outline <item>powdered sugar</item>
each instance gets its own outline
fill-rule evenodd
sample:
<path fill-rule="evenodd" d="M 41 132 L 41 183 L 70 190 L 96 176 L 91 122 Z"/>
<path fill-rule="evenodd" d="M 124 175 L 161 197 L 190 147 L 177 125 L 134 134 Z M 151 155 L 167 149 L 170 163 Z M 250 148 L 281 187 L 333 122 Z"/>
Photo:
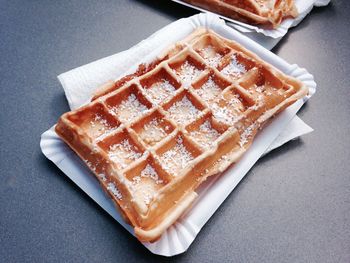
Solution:
<path fill-rule="evenodd" d="M 147 164 L 145 168 L 141 171 L 141 177 L 148 178 L 150 178 L 156 182 L 156 184 L 160 184 L 163 183 L 163 180 L 159 179 L 159 177 L 157 173 L 153 167 L 149 164 Z"/>
<path fill-rule="evenodd" d="M 262 93 L 265 89 L 265 87 L 263 86 L 256 86 L 255 90 L 260 93 Z"/>
<path fill-rule="evenodd" d="M 148 108 L 138 100 L 135 94 L 130 94 L 127 98 L 127 99 L 122 101 L 119 105 L 112 108 L 111 109 L 111 113 L 116 114 L 119 118 L 120 120 L 124 122 L 129 121 L 139 116 L 149 109 Z"/>
<path fill-rule="evenodd" d="M 257 96 L 257 100 L 256 102 L 253 106 L 249 107 L 249 109 L 257 111 L 259 109 L 264 105 L 264 99 L 263 95 L 259 94 L 258 98 Z"/>
<path fill-rule="evenodd" d="M 132 184 L 133 183 L 135 185 L 141 182 L 141 180 L 140 176 L 137 176 L 133 177 L 132 181 L 133 180 Z"/>
<path fill-rule="evenodd" d="M 210 76 L 206 83 L 202 85 L 199 89 L 196 90 L 197 94 L 206 102 L 210 102 L 213 100 L 220 94 L 221 90 L 220 88 Z"/>
<path fill-rule="evenodd" d="M 162 80 L 151 85 L 152 86 L 147 89 L 147 96 L 154 104 L 158 104 L 165 100 L 167 98 L 174 94 L 175 90 L 175 88 L 168 80 L 162 79 Z"/>
<path fill-rule="evenodd" d="M 242 115 L 238 115 L 238 112 L 234 111 L 231 109 L 225 106 L 220 106 L 216 103 L 215 102 L 212 106 L 212 109 L 214 117 L 220 122 L 224 123 L 228 125 L 233 125 L 243 117 Z"/>
<path fill-rule="evenodd" d="M 190 85 L 194 79 L 195 79 L 201 74 L 202 70 L 199 69 L 192 64 L 187 61 L 185 61 L 181 66 L 178 72 L 175 69 L 176 74 L 179 76 L 182 81 L 184 85 Z"/>
<path fill-rule="evenodd" d="M 143 191 L 144 203 L 147 205 L 149 205 L 154 196 L 154 193 L 151 193 L 147 191 Z"/>
<path fill-rule="evenodd" d="M 98 137 L 103 136 L 109 133 L 117 128 L 110 124 L 101 114 L 97 113 L 96 113 L 93 118 L 93 119 L 90 120 L 90 125 L 88 133 L 93 137 Z"/>
<path fill-rule="evenodd" d="M 136 160 L 142 156 L 142 154 L 139 150 L 138 147 L 130 143 L 128 139 L 123 139 L 120 143 L 111 145 L 109 148 L 109 150 L 108 154 L 110 159 L 118 164 L 121 169 L 125 168 L 131 162 Z"/>
<path fill-rule="evenodd" d="M 217 130 L 214 129 L 211 124 L 209 120 L 206 120 L 204 123 L 199 126 L 199 130 L 192 131 L 190 134 L 190 136 L 194 137 L 196 141 L 197 142 L 202 146 L 208 146 L 212 145 L 215 141 L 220 135 Z"/>
<path fill-rule="evenodd" d="M 98 174 L 98 178 L 104 182 L 108 181 L 107 180 L 106 175 L 101 173 L 102 174 Z"/>
<path fill-rule="evenodd" d="M 117 188 L 114 183 L 110 182 L 107 185 L 107 190 L 114 195 L 117 199 L 122 200 L 122 196 L 121 192 Z"/>
<path fill-rule="evenodd" d="M 242 112 L 246 110 L 246 107 L 245 102 L 242 97 L 238 94 L 233 94 L 233 95 L 228 98 L 230 99 L 224 99 L 227 100 L 227 106 L 228 106 L 233 109 L 237 111 L 242 111 Z"/>
<path fill-rule="evenodd" d="M 167 124 L 163 130 L 163 128 L 160 124 L 164 121 L 161 119 L 154 118 L 149 122 L 144 125 L 143 128 L 140 132 L 140 136 L 147 144 L 152 145 L 153 145 L 161 140 L 165 137 L 167 136 L 167 131 L 166 133 L 165 128 L 168 127 L 168 131 L 170 129 L 168 125 Z"/>
<path fill-rule="evenodd" d="M 239 63 L 237 60 L 236 55 L 232 55 L 230 63 L 221 71 L 224 75 L 226 75 L 230 77 L 236 78 L 243 74 L 247 72 L 247 71 L 244 65 Z"/>
<path fill-rule="evenodd" d="M 182 138 L 179 136 L 177 139 L 175 146 L 164 153 L 160 156 L 160 159 L 165 170 L 166 170 L 175 176 L 177 176 L 180 171 L 187 166 L 189 162 L 193 160 L 194 158 L 192 155 L 186 148 L 183 144 Z"/>
<path fill-rule="evenodd" d="M 253 134 L 255 127 L 256 129 L 256 124 L 254 124 L 250 126 L 245 129 L 241 135 L 240 138 L 239 144 L 241 148 L 249 141 L 249 139 Z"/>
<path fill-rule="evenodd" d="M 110 124 L 108 123 L 106 119 L 105 119 L 98 113 L 97 112 L 94 116 L 93 120 L 90 121 L 91 126 L 94 127 L 95 127 L 97 123 L 101 125 L 101 129 L 108 129 L 110 128 Z"/>
<path fill-rule="evenodd" d="M 143 202 L 147 205 L 149 205 L 152 200 L 163 182 L 163 180 L 159 179 L 159 177 L 157 173 L 153 167 L 149 164 L 147 164 L 145 168 L 141 171 L 141 174 L 132 178 L 132 184 L 131 189 L 134 193 L 135 198 L 141 198 Z"/>
<path fill-rule="evenodd" d="M 204 59 L 210 66 L 215 67 L 219 64 L 222 58 L 222 56 L 218 53 L 217 53 L 212 45 L 209 45 L 199 51 L 200 53 Z"/>
<path fill-rule="evenodd" d="M 182 124 L 186 124 L 195 120 L 200 113 L 200 110 L 197 109 L 187 97 L 188 96 L 184 96 L 181 100 L 175 102 L 168 110 L 172 119 L 174 119 L 177 123 Z"/>

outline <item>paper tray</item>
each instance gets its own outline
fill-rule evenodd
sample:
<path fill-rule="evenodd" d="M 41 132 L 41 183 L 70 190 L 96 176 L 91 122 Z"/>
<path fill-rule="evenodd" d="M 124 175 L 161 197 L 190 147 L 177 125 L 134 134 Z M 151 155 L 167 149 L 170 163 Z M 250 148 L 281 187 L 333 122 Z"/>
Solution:
<path fill-rule="evenodd" d="M 249 33 L 254 32 L 265 35 L 265 36 L 273 38 L 280 38 L 284 36 L 288 32 L 289 28 L 293 27 L 300 23 L 311 10 L 315 6 L 324 6 L 329 4 L 330 0 L 295 0 L 295 4 L 298 10 L 299 14 L 297 18 L 291 19 L 286 19 L 275 29 L 265 29 L 260 26 L 251 25 L 228 17 L 217 14 L 222 18 L 231 23 L 229 24 L 236 29 L 244 33 Z M 181 0 L 172 0 L 172 1 L 192 8 L 203 12 L 212 13 L 205 9 L 192 5 Z"/>
<path fill-rule="evenodd" d="M 114 76 L 122 76 L 135 70 L 135 66 L 127 69 L 127 65 L 137 65 L 143 62 L 148 62 L 153 60 L 161 50 L 173 43 L 182 39 L 198 27 L 207 27 L 225 37 L 236 41 L 257 54 L 262 58 L 287 74 L 297 78 L 307 85 L 310 89 L 310 96 L 298 101 L 282 112 L 258 134 L 250 148 L 236 165 L 230 168 L 223 175 L 210 178 L 198 191 L 199 196 L 194 205 L 172 226 L 162 235 L 161 239 L 154 243 L 142 243 L 153 253 L 166 256 L 176 255 L 186 251 L 200 230 L 221 204 L 254 164 L 264 153 L 293 117 L 303 104 L 316 90 L 316 84 L 311 74 L 295 65 L 291 65 L 272 53 L 228 26 L 218 16 L 210 14 L 200 14 L 189 18 L 179 20 L 160 30 L 125 53 L 119 54 L 127 56 L 124 61 L 125 70 L 120 69 L 116 72 L 99 73 L 107 75 L 100 76 L 99 81 L 106 81 L 110 74 Z M 79 157 L 57 136 L 52 127 L 51 129 L 42 134 L 40 145 L 45 156 L 53 162 L 75 183 L 133 235 L 133 230 L 121 217 L 110 198 L 102 190 L 97 180 Z M 88 69 L 92 69 L 92 64 L 73 70 L 60 76 L 61 81 L 65 89 L 71 108 L 75 108 L 86 102 L 84 97 L 74 101 L 75 95 L 68 92 L 69 80 L 68 76 L 81 71 L 89 78 Z M 150 54 L 145 58 L 143 54 Z M 135 54 L 130 57 L 130 53 Z M 80 84 L 84 86 L 84 81 Z M 76 91 L 79 92 L 79 86 Z"/>

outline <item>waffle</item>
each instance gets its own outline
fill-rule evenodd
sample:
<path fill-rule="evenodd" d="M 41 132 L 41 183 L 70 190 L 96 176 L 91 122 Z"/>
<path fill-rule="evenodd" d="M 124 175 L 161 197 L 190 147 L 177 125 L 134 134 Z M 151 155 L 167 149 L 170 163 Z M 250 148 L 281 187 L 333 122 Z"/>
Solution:
<path fill-rule="evenodd" d="M 237 43 L 224 38 L 207 29 L 199 28 L 183 40 L 170 47 L 161 54 L 149 66 L 141 65 L 136 72 L 119 80 L 108 83 L 97 92 L 90 103 L 76 110 L 63 114 L 55 127 L 56 132 L 85 162 L 93 172 L 103 188 L 111 197 L 128 223 L 133 226 L 138 239 L 142 241 L 154 241 L 188 209 L 197 196 L 196 190 L 208 177 L 222 172 L 238 160 L 251 144 L 255 135 L 270 118 L 308 93 L 308 89 L 299 81 L 284 74 Z"/>
<path fill-rule="evenodd" d="M 185 0 L 183 1 L 218 14 L 250 24 L 262 25 L 267 28 L 276 28 L 283 20 L 283 19 L 292 17 L 295 18 L 298 14 L 296 7 L 293 0 Z"/>

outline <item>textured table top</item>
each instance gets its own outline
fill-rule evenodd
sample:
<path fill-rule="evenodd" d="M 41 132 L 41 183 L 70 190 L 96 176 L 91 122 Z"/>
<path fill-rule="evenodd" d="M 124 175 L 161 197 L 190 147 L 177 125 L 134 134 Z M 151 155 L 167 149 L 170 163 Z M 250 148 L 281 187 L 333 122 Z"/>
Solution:
<path fill-rule="evenodd" d="M 60 73 L 95 60 L 127 49 L 169 23 L 197 12 L 167 1 L 128 0 L 120 1 L 48 1 L 0 0 L 0 145 L 1 182 L 0 187 L 0 262 L 143 262 L 159 260 L 193 262 L 350 262 L 350 76 L 350 21 L 348 13 L 350 1 L 340 0 L 327 7 L 315 9 L 297 28 L 291 30 L 273 51 L 291 63 L 296 63 L 313 73 L 318 84 L 318 92 L 299 114 L 315 131 L 270 153 L 256 164 L 205 226 L 187 252 L 169 259 L 153 255 L 128 233 L 74 184 L 53 164 L 42 155 L 39 147 L 40 135 L 53 124 L 68 108 L 63 91 L 56 77 Z"/>

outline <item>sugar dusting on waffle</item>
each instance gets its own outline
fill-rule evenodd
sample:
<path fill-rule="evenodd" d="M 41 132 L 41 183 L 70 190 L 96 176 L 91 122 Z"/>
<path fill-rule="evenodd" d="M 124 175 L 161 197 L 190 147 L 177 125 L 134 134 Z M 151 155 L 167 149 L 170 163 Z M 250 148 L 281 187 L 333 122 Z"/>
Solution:
<path fill-rule="evenodd" d="M 170 172 L 172 175 L 177 176 L 179 171 L 187 166 L 189 162 L 193 160 L 194 158 L 191 153 L 187 150 L 183 143 L 183 140 L 181 136 L 177 136 L 176 142 L 175 146 L 164 153 L 160 156 L 161 161 L 163 166 L 165 170 Z"/>
<path fill-rule="evenodd" d="M 113 182 L 109 182 L 107 185 L 107 190 L 114 195 L 117 199 L 122 200 L 123 197 L 121 193 L 114 183 Z"/>
<path fill-rule="evenodd" d="M 143 113 L 148 110 L 148 108 L 138 100 L 135 94 L 130 94 L 127 98 L 127 99 L 122 101 L 118 106 L 115 106 L 111 108 L 112 113 L 117 114 L 120 120 L 123 121 L 127 121 L 131 119 L 133 119 L 139 116 Z"/>
<path fill-rule="evenodd" d="M 212 126 L 209 120 L 206 120 L 204 123 L 199 126 L 199 130 L 192 131 L 190 134 L 200 145 L 206 147 L 212 145 L 215 141 L 220 135 L 220 133 L 212 127 Z"/>
<path fill-rule="evenodd" d="M 200 110 L 197 109 L 187 97 L 188 96 L 184 96 L 181 100 L 175 102 L 168 110 L 169 113 L 172 119 L 174 119 L 177 123 L 181 124 L 188 123 L 196 119 L 199 114 L 200 114 Z"/>
<path fill-rule="evenodd" d="M 215 102 L 212 106 L 213 111 L 213 115 L 218 121 L 231 126 L 233 125 L 240 120 L 243 116 L 244 115 L 238 115 L 236 111 L 234 111 L 226 106 L 220 106 L 216 103 Z"/>
<path fill-rule="evenodd" d="M 140 175 L 134 176 L 132 179 L 132 191 L 136 194 L 134 195 L 140 196 L 143 202 L 148 206 L 156 194 L 157 193 L 157 189 L 163 184 L 163 181 L 159 176 L 155 169 L 149 164 L 147 164 L 145 168 L 141 171 Z"/>
<path fill-rule="evenodd" d="M 176 73 L 179 77 L 184 85 L 190 85 L 194 79 L 195 80 L 201 73 L 203 71 L 199 69 L 192 64 L 190 63 L 186 60 L 181 66 L 179 71 L 175 71 Z"/>
<path fill-rule="evenodd" d="M 213 67 L 217 67 L 220 62 L 221 62 L 222 57 L 223 56 L 218 53 L 217 53 L 212 45 L 208 45 L 200 50 L 200 52 L 204 59 L 209 65 Z"/>
<path fill-rule="evenodd" d="M 156 182 L 156 184 L 160 184 L 163 183 L 163 180 L 160 179 L 159 176 L 154 168 L 149 164 L 147 164 L 145 168 L 141 171 L 141 177 L 150 178 Z"/>
<path fill-rule="evenodd" d="M 140 135 L 147 144 L 148 142 L 148 144 L 160 141 L 161 139 L 167 136 L 167 132 L 165 130 L 169 126 L 165 126 L 164 130 L 160 123 L 163 120 L 160 120 L 155 118 L 150 121 L 150 122 L 145 124 L 143 128 L 143 132 Z"/>
<path fill-rule="evenodd" d="M 128 139 L 123 139 L 120 143 L 114 144 L 109 147 L 109 158 L 115 162 L 118 163 L 121 168 L 125 168 L 129 163 L 136 160 L 142 156 L 142 154 L 138 149 L 136 146 L 131 144 Z"/>
<path fill-rule="evenodd" d="M 117 126 L 115 126 L 109 123 L 101 114 L 97 113 L 96 113 L 93 118 L 90 122 L 90 125 L 92 129 L 92 133 L 96 136 L 96 141 L 99 141 L 106 137 L 106 136 L 114 131 L 119 127 Z M 94 151 L 96 150 L 95 148 Z"/>
<path fill-rule="evenodd" d="M 230 77 L 238 77 L 243 74 L 247 72 L 247 71 L 244 65 L 238 62 L 236 55 L 235 54 L 231 56 L 230 62 L 227 66 L 222 69 L 221 73 Z"/>
<path fill-rule="evenodd" d="M 206 102 L 208 103 L 214 99 L 221 93 L 221 89 L 220 88 L 210 76 L 209 78 L 200 88 L 196 90 L 197 94 Z"/>
<path fill-rule="evenodd" d="M 246 128 L 240 136 L 240 139 L 239 144 L 241 148 L 247 143 L 248 143 L 249 139 L 252 137 L 254 130 L 259 126 L 255 123 L 251 125 Z"/>
<path fill-rule="evenodd" d="M 147 89 L 147 96 L 154 104 L 158 104 L 163 101 L 170 96 L 175 92 L 175 88 L 168 80 L 164 79 L 162 79 L 162 80 L 151 85 L 152 86 Z"/>
<path fill-rule="evenodd" d="M 106 130 L 111 129 L 111 127 L 107 120 L 103 118 L 104 117 L 100 115 L 102 114 L 96 113 L 94 116 L 93 120 L 90 121 L 91 126 L 94 127 L 96 126 L 96 123 L 100 124 L 99 131 L 103 131 Z"/>

